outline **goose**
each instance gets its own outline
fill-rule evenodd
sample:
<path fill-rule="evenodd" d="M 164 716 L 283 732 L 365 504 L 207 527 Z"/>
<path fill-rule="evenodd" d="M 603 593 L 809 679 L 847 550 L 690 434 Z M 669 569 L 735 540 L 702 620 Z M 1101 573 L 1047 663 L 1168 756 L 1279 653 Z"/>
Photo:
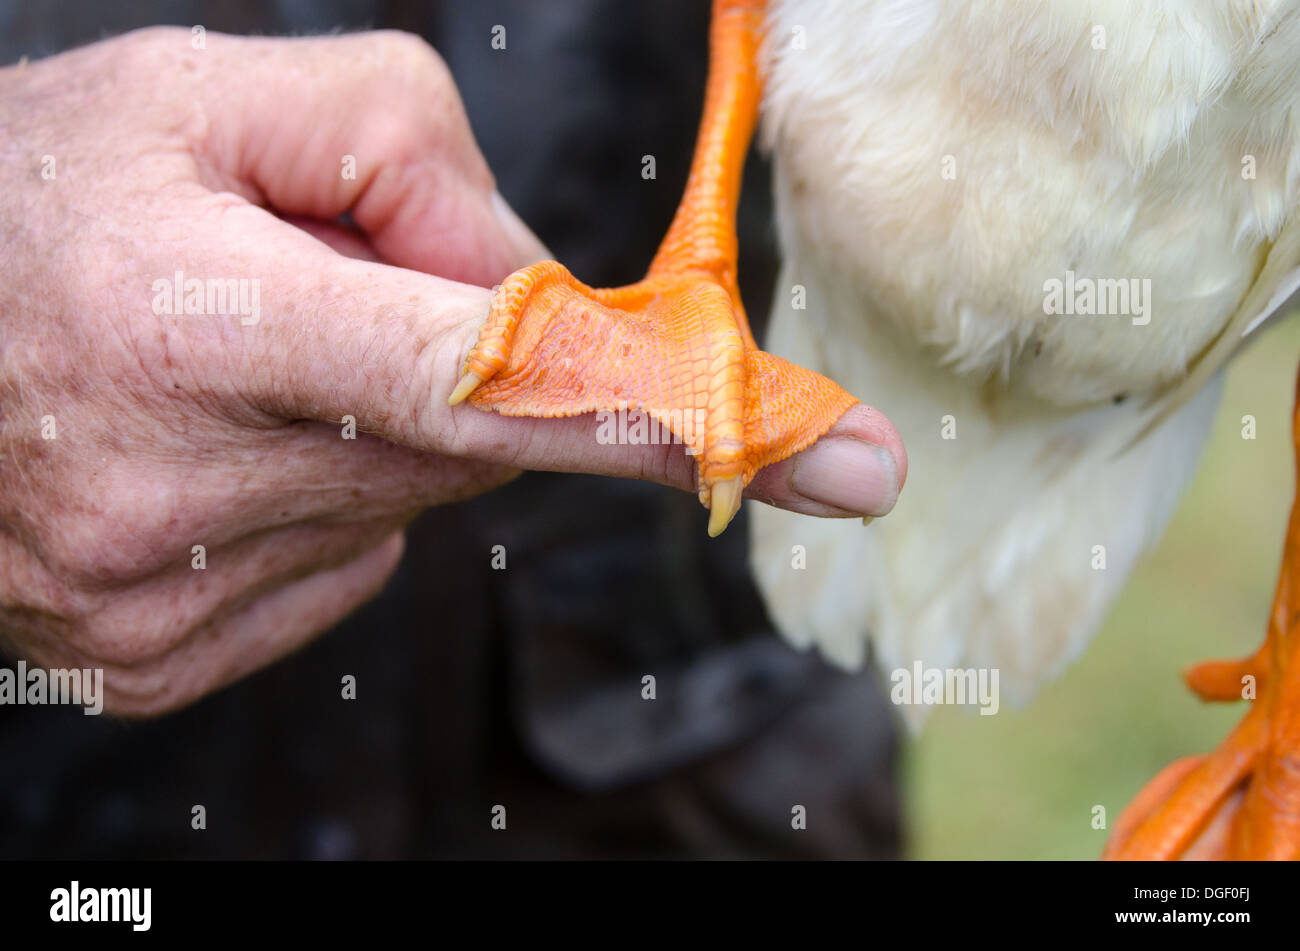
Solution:
<path fill-rule="evenodd" d="M 1300 288 L 1300 3 L 1292 0 L 980 0 L 714 0 L 704 112 L 691 173 L 677 214 L 643 281 L 620 288 L 590 288 L 555 261 L 522 268 L 502 284 L 449 402 L 509 415 L 558 416 L 636 408 L 679 435 L 695 462 L 710 535 L 724 531 L 757 471 L 809 446 L 862 398 L 888 415 L 908 448 L 908 484 L 890 516 L 872 521 L 815 519 L 758 505 L 754 509 L 751 566 L 781 634 L 851 670 L 873 655 L 884 670 L 995 671 L 1009 701 L 1024 702 L 1086 646 L 1141 555 L 1158 540 L 1198 462 L 1219 397 L 1225 361 Z M 1208 700 L 1240 697 L 1243 679 L 1259 684 L 1249 715 L 1218 751 L 1164 769 L 1118 820 L 1104 854 L 1112 858 L 1300 857 L 1300 784 L 1286 765 L 1299 749 L 1300 665 L 1287 641 L 1290 536 L 1272 625 L 1261 653 L 1245 661 L 1202 664 L 1188 680 Z M 737 286 L 735 214 L 743 162 L 761 112 L 761 143 L 771 152 L 782 263 L 764 351 L 752 337 Z M 926 706 L 907 704 L 901 714 L 918 726 Z"/>

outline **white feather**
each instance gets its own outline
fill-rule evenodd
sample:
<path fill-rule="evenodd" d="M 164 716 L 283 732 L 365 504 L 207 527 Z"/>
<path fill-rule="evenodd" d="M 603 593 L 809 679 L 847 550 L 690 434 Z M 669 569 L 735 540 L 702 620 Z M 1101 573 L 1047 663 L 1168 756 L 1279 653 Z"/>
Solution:
<path fill-rule="evenodd" d="M 762 589 L 785 635 L 850 667 L 861 663 L 869 634 L 887 666 L 994 666 L 1010 694 L 1023 696 L 1077 652 L 1097 626 L 1141 553 L 1158 538 L 1193 470 L 1217 400 L 1219 369 L 1246 328 L 1290 294 L 1300 260 L 1295 211 L 1300 193 L 1300 19 L 1295 2 L 1111 0 L 1057 2 L 901 0 L 775 0 L 765 50 L 764 138 L 776 154 L 778 215 L 785 258 L 768 348 L 832 377 L 896 423 L 910 452 L 909 482 L 894 513 L 867 528 L 757 509 L 753 558 Z M 1086 278 L 1150 280 L 1150 322 L 1113 316 L 1065 317 L 1044 312 L 1044 287 L 1069 271 Z M 808 310 L 791 310 L 789 287 L 805 286 Z M 808 569 L 792 569 L 790 547 L 806 546 Z M 957 439 L 942 439 L 943 417 L 954 417 Z M 1160 422 L 1129 447 L 1155 408 Z M 1106 569 L 1094 570 L 1094 546 L 1105 546 Z"/>

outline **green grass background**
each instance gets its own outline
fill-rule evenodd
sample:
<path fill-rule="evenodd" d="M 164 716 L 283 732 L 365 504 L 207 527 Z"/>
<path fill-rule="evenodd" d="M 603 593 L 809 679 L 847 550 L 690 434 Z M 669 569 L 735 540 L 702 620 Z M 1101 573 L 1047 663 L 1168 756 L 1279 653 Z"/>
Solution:
<path fill-rule="evenodd" d="M 1204 705 L 1185 688 L 1179 672 L 1197 661 L 1251 654 L 1263 637 L 1294 487 L 1290 426 L 1300 342 L 1300 322 L 1292 317 L 1269 329 L 1234 361 L 1202 465 L 1161 543 L 1140 565 L 1105 625 L 1077 663 L 1024 709 L 1004 709 L 993 718 L 941 707 L 905 754 L 904 777 L 908 855 L 920 859 L 1090 859 L 1098 856 L 1107 832 L 1092 829 L 1092 806 L 1105 805 L 1109 824 L 1148 779 L 1173 759 L 1213 749 L 1244 713 L 1244 704 Z M 1257 439 L 1243 441 L 1241 418 L 1250 413 L 1257 420 Z"/>

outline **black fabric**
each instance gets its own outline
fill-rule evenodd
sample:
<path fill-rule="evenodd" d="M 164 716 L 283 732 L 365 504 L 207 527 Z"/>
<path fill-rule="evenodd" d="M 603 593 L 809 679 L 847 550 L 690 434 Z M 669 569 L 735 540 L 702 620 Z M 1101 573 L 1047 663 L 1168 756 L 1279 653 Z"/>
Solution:
<path fill-rule="evenodd" d="M 774 634 L 747 571 L 744 517 L 716 541 L 705 537 L 705 512 L 692 496 L 653 486 L 589 477 L 531 474 L 486 497 L 429 511 L 412 527 L 405 561 L 383 595 L 297 655 L 179 713 L 155 721 L 123 723 L 56 708 L 0 707 L 0 857 L 891 857 L 899 847 L 895 734 L 889 706 L 869 675 L 848 676 L 785 646 Z M 508 200 L 582 280 L 598 285 L 639 278 L 669 220 L 685 179 L 701 106 L 708 13 L 706 2 L 618 2 L 300 3 L 68 2 L 47 6 L 0 0 L 0 61 L 44 54 L 136 26 L 167 22 L 232 32 L 292 33 L 393 26 L 424 34 L 447 59 L 461 88 L 476 135 Z M 751 160 L 741 214 L 742 284 L 749 311 L 761 326 L 776 269 L 767 168 Z M 494 24 L 507 26 L 507 52 L 489 48 Z M 207 808 L 207 831 L 189 827 L 194 804 Z M 358 699 L 341 700 L 340 680 L 357 677 Z M 656 156 L 657 179 L 641 179 L 641 157 Z M 491 809 L 506 806 L 507 830 L 491 829 Z M 807 830 L 792 830 L 792 808 L 807 808 Z M 505 570 L 492 568 L 493 545 L 506 546 Z M 656 699 L 642 699 L 645 676 L 654 676 Z"/>

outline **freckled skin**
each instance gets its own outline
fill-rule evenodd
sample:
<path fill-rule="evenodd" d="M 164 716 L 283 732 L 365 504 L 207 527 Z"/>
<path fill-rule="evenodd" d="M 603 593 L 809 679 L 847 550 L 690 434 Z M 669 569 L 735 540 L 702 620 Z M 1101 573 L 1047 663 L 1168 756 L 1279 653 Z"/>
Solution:
<path fill-rule="evenodd" d="M 49 667 L 103 667 L 106 711 L 126 715 L 157 713 L 186 703 L 293 650 L 379 591 L 402 553 L 401 527 L 422 508 L 485 491 L 518 471 L 478 451 L 488 432 L 464 433 L 453 446 L 449 427 L 422 434 L 408 384 L 430 372 L 416 358 L 448 353 L 482 312 L 488 292 L 374 263 L 379 258 L 487 283 L 532 258 L 540 246 L 511 248 L 492 208 L 492 176 L 476 151 L 453 87 L 430 49 L 396 33 L 287 41 L 207 35 L 207 49 L 194 50 L 188 30 L 149 29 L 0 71 L 0 236 L 7 237 L 0 306 L 0 634 L 18 657 Z M 459 143 L 437 155 L 439 180 L 463 194 L 458 225 L 485 262 L 477 273 L 450 247 L 445 254 L 417 240 L 440 223 L 392 216 L 405 203 L 427 207 L 417 179 L 342 180 L 335 162 L 359 134 L 400 158 L 427 140 Z M 175 313 L 154 283 L 179 271 L 198 281 L 259 281 L 261 312 Z M 367 130 L 365 115 L 393 115 L 394 86 L 427 95 L 394 125 Z M 356 203 L 361 231 L 346 234 L 323 223 Z M 299 217 L 302 228 L 281 221 L 253 202 Z M 356 418 L 357 439 L 340 438 L 345 413 Z M 320 159 L 305 158 L 307 137 L 320 144 Z M 256 91 L 276 88 L 279 106 Z"/>
<path fill-rule="evenodd" d="M 487 310 L 493 285 L 546 251 L 497 194 L 446 67 L 424 41 L 395 31 L 301 39 L 240 38 L 209 32 L 197 51 L 187 29 L 155 27 L 0 71 L 0 240 L 6 251 L 0 282 L 0 636 L 19 657 L 49 667 L 104 667 L 105 710 L 118 715 L 149 715 L 180 707 L 291 652 L 376 594 L 402 557 L 402 527 L 422 509 L 487 492 L 526 468 L 647 479 L 690 491 L 694 464 L 677 446 L 601 446 L 588 419 L 518 419 L 445 404 Z M 258 314 L 217 310 L 175 311 L 168 285 L 179 271 L 197 282 L 258 281 Z M 823 515 L 846 514 L 794 489 L 794 460 L 775 465 L 756 483 L 775 504 Z M 882 417 L 850 412 L 838 427 L 881 446 L 897 446 L 897 435 Z M 341 175 L 339 160 L 366 142 L 353 177 Z M 333 225 L 346 211 L 356 228 Z"/>

